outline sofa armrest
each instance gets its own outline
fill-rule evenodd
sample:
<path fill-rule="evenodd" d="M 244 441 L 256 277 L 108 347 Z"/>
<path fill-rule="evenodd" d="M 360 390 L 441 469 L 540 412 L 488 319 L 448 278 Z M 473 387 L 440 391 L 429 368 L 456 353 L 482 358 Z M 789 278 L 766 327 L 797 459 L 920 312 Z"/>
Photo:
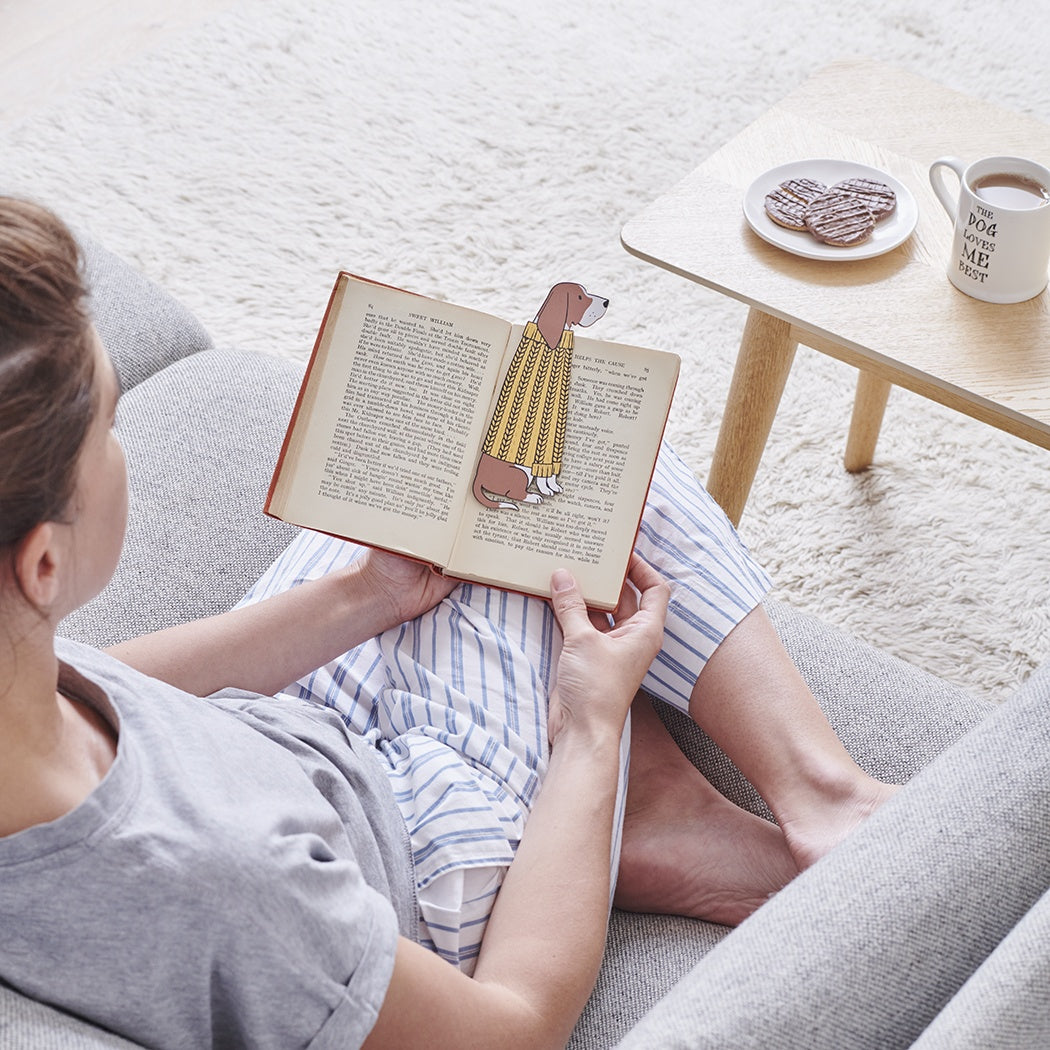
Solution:
<path fill-rule="evenodd" d="M 1049 931 L 1050 795 L 1045 788 L 1050 767 L 1050 668 L 1044 666 L 1011 699 L 987 709 L 968 732 L 922 767 L 896 796 L 818 863 L 807 869 L 739 928 L 728 934 L 616 1045 L 625 1049 L 745 1047 L 787 1050 L 904 1046 L 974 1050 L 991 1046 L 1046 1046 L 1049 1026 L 1044 997 L 1032 999 L 1032 986 L 1045 990 L 1047 969 L 1037 957 Z M 898 748 L 896 716 L 910 713 L 898 702 L 885 712 L 875 692 L 869 728 L 857 730 L 888 752 Z M 920 734 L 914 734 L 912 761 L 922 762 Z"/>

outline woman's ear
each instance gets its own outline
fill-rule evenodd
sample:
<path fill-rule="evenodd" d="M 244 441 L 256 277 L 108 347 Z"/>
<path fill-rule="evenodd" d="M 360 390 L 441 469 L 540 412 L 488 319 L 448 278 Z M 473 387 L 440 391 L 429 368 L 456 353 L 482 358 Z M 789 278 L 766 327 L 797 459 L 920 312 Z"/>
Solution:
<path fill-rule="evenodd" d="M 64 561 L 59 543 L 58 528 L 54 522 L 43 522 L 34 527 L 15 547 L 14 568 L 16 581 L 25 599 L 38 610 L 47 613 L 54 607 L 62 591 L 61 578 Z"/>

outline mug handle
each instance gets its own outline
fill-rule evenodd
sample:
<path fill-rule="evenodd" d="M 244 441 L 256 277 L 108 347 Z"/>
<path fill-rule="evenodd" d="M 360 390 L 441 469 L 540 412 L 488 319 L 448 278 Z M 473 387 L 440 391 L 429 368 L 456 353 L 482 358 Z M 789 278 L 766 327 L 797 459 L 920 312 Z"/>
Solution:
<path fill-rule="evenodd" d="M 950 195 L 944 176 L 938 171 L 942 167 L 946 167 L 954 171 L 958 178 L 961 186 L 964 172 L 966 168 L 965 163 L 956 157 L 947 156 L 936 159 L 930 166 L 929 177 L 931 185 L 940 202 L 950 217 L 954 220 L 958 209 L 958 201 Z M 934 178 L 937 171 L 939 176 Z"/>

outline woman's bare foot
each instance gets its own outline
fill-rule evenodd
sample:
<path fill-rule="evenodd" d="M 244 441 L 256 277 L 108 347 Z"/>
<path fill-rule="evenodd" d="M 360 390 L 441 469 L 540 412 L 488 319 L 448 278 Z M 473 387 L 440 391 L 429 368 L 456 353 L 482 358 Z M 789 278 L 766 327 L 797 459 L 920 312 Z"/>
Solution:
<path fill-rule="evenodd" d="M 632 710 L 631 765 L 615 905 L 626 910 L 678 914 L 734 926 L 742 921 L 797 874 L 799 870 L 779 827 L 734 805 L 722 796 L 682 754 L 648 701 L 641 697 Z"/>

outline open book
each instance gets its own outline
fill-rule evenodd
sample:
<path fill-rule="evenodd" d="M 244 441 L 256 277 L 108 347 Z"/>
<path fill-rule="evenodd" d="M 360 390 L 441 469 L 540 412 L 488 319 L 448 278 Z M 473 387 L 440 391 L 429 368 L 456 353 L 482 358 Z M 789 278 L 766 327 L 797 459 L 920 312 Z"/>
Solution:
<path fill-rule="evenodd" d="M 536 322 L 526 326 L 340 272 L 310 359 L 264 506 L 268 515 L 308 528 L 426 561 L 450 576 L 531 594 L 548 596 L 551 572 L 565 566 L 578 580 L 589 606 L 609 610 L 617 605 L 679 373 L 679 358 L 672 354 L 576 337 L 571 333 L 562 342 L 562 363 L 567 365 L 567 397 L 550 411 L 563 422 L 563 441 L 543 454 L 548 465 L 524 470 L 504 461 L 507 441 L 492 443 L 501 397 L 506 403 L 510 372 L 521 372 L 515 355 L 523 336 L 537 338 Z"/>

